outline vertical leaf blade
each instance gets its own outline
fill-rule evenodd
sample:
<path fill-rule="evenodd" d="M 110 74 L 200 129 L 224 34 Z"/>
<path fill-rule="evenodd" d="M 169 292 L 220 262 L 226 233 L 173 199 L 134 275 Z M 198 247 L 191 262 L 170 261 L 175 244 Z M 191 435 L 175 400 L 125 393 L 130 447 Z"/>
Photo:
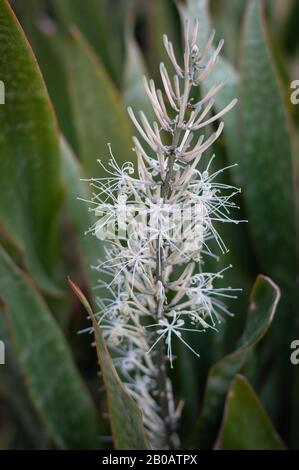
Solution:
<path fill-rule="evenodd" d="M 99 56 L 104 67 L 113 79 L 116 84 L 120 85 L 123 56 L 123 49 L 124 21 L 128 7 L 129 0 L 118 0 L 116 9 L 112 9 L 111 6 L 107 0 L 85 0 L 84 3 L 80 0 L 49 0 L 53 5 L 54 10 L 64 26 L 67 28 L 74 25 L 79 29 Z"/>
<path fill-rule="evenodd" d="M 99 176 L 103 171 L 98 163 L 97 158 L 108 161 L 109 156 L 107 143 L 111 143 L 113 153 L 119 165 L 131 159 L 134 155 L 132 151 L 131 132 L 128 118 L 123 106 L 120 96 L 94 54 L 78 30 L 73 29 L 70 34 L 67 46 L 67 68 L 71 102 L 78 138 L 79 156 L 87 172 L 93 176 Z"/>
<path fill-rule="evenodd" d="M 244 170 L 244 196 L 250 222 L 249 226 L 258 256 L 264 270 L 276 280 L 282 287 L 293 285 L 296 272 L 296 242 L 294 218 L 294 200 L 291 139 L 288 119 L 277 75 L 271 57 L 266 37 L 265 26 L 262 19 L 261 2 L 253 0 L 249 3 L 245 21 L 241 65 L 241 98 L 243 157 L 242 166 Z"/>
<path fill-rule="evenodd" d="M 103 253 L 103 248 L 101 242 L 94 236 L 84 234 L 94 222 L 86 203 L 78 199 L 79 197 L 88 201 L 90 197 L 89 188 L 86 183 L 79 180 L 85 176 L 84 171 L 80 163 L 76 158 L 65 139 L 61 136 L 61 148 L 62 170 L 62 175 L 65 188 L 65 194 L 66 204 L 70 221 L 76 235 L 79 248 L 79 257 L 82 264 L 84 273 L 89 282 L 90 289 L 96 285 L 99 275 L 94 269 L 91 269 L 91 265 L 95 265 L 98 259 L 100 259 Z"/>
<path fill-rule="evenodd" d="M 220 55 L 211 73 L 206 79 L 202 85 L 202 89 L 203 93 L 207 93 L 211 87 L 225 80 L 225 85 L 219 93 L 215 97 L 215 102 L 214 107 L 216 112 L 220 112 L 225 106 L 238 96 L 239 86 L 239 77 L 238 73 L 231 63 Z M 207 41 L 212 29 L 209 11 L 209 0 L 187 0 L 186 5 L 181 8 L 182 19 L 186 18 L 192 21 L 196 18 L 199 23 L 198 46 L 201 50 Z M 227 155 L 231 164 L 239 163 L 240 159 L 240 151 L 238 137 L 238 105 L 222 117 L 225 126 L 224 130 L 228 151 Z M 240 172 L 243 169 L 232 169 L 231 174 L 239 185 L 241 181 Z"/>
<path fill-rule="evenodd" d="M 272 322 L 280 296 L 280 292 L 277 286 L 268 278 L 263 276 L 259 276 L 253 288 L 251 295 L 247 321 L 243 334 L 235 351 L 228 355 L 212 366 L 210 370 L 205 391 L 202 408 L 197 426 L 193 434 L 197 436 L 200 448 L 209 448 L 213 445 L 221 418 L 222 411 L 228 387 L 236 374 L 240 372 L 248 360 L 256 344 L 263 338 Z"/>
<path fill-rule="evenodd" d="M 124 101 L 126 106 L 130 106 L 137 112 L 140 110 L 144 111 L 149 120 L 154 120 L 154 115 L 153 110 L 150 104 L 144 88 L 142 78 L 147 75 L 146 65 L 139 46 L 133 36 L 133 32 L 131 30 L 127 35 L 127 39 L 126 58 L 124 72 Z"/>
<path fill-rule="evenodd" d="M 232 383 L 228 392 L 224 417 L 221 430 L 218 439 L 217 448 L 223 450 L 284 450 L 285 446 L 281 439 L 275 430 L 267 414 L 254 391 L 244 377 L 238 375 Z"/>
<path fill-rule="evenodd" d="M 57 212 L 61 191 L 59 177 L 59 153 L 57 128 L 54 115 L 43 80 L 30 47 L 15 17 L 6 0 L 0 0 L 0 76 L 5 86 L 5 104 L 0 106 L 0 183 L 1 187 L 0 222 L 4 226 L 6 235 L 15 241 L 24 255 L 26 263 L 38 283 L 44 288 L 52 291 L 56 290 L 51 277 L 56 246 L 57 228 Z"/>
<path fill-rule="evenodd" d="M 64 337 L 44 302 L 30 280 L 13 263 L 1 248 L 0 255 L 0 293 L 18 360 L 25 378 L 29 394 L 52 439 L 59 447 L 69 449 L 95 449 L 100 447 L 98 442 L 99 428 L 96 411 L 92 401 L 79 375 Z"/>
<path fill-rule="evenodd" d="M 142 422 L 141 413 L 133 399 L 129 395 L 122 384 L 114 368 L 100 328 L 92 310 L 86 298 L 78 287 L 69 279 L 70 285 L 88 313 L 93 325 L 97 349 L 98 358 L 102 373 L 106 389 L 110 417 L 115 449 L 120 450 L 143 450 L 148 449 L 148 444 Z"/>

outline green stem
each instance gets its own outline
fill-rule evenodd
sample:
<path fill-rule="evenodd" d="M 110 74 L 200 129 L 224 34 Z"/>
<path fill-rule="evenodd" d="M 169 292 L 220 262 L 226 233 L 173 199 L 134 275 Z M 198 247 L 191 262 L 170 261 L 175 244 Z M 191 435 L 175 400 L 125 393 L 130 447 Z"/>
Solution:
<path fill-rule="evenodd" d="M 169 412 L 167 386 L 166 361 L 164 351 L 164 345 L 162 341 L 160 341 L 157 346 L 157 367 L 158 371 L 157 382 L 161 412 L 165 427 L 166 439 L 166 446 L 174 450 L 177 446 L 177 440 Z M 171 182 L 173 174 L 173 169 L 175 157 L 172 153 L 170 156 L 169 154 L 168 165 L 166 175 L 162 185 L 161 195 L 164 202 L 168 200 L 167 199 L 171 190 Z M 157 244 L 156 271 L 156 282 L 160 281 L 164 287 L 163 264 L 163 251 L 161 247 L 161 239 L 158 237 Z M 163 317 L 164 307 L 164 298 L 158 300 L 157 307 L 157 321 Z"/>

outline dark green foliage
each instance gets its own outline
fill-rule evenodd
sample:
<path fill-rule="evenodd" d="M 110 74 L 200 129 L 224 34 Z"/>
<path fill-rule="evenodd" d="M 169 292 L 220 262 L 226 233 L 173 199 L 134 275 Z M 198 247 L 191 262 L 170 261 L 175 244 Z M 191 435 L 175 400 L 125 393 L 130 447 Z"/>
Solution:
<path fill-rule="evenodd" d="M 140 412 L 125 391 L 114 369 L 100 330 L 96 329 L 95 337 L 102 378 L 97 377 L 97 358 L 88 338 L 76 335 L 77 331 L 89 326 L 86 313 L 67 284 L 67 275 L 71 276 L 81 288 L 74 287 L 92 317 L 90 307 L 80 289 L 88 293 L 91 305 L 101 292 L 92 290 L 100 274 L 89 268 L 101 257 L 102 247 L 98 240 L 83 234 L 93 222 L 87 206 L 76 197 L 89 198 L 89 188 L 80 178 L 103 176 L 103 170 L 95 160 L 109 161 L 108 141 L 119 164 L 135 159 L 131 139 L 132 129 L 125 106 L 148 111 L 147 99 L 142 90 L 142 73 L 159 83 L 158 64 L 168 60 L 162 46 L 162 34 L 167 33 L 174 44 L 179 58 L 182 51 L 180 16 L 198 17 L 200 22 L 199 47 L 203 44 L 213 26 L 226 40 L 224 55 L 200 92 L 206 92 L 214 84 L 226 78 L 227 85 L 217 97 L 213 108 L 216 113 L 235 97 L 239 99 L 237 107 L 224 117 L 224 136 L 215 148 L 215 169 L 238 163 L 225 177 L 241 188 L 240 217 L 249 221 L 241 227 L 223 227 L 221 234 L 231 250 L 222 263 L 235 265 L 227 275 L 228 283 L 245 290 L 230 307 L 235 313 L 218 334 L 204 335 L 199 344 L 200 359 L 180 349 L 173 374 L 176 400 L 186 399 L 180 434 L 185 448 L 256 449 L 278 449 L 299 448 L 298 422 L 299 410 L 299 367 L 290 364 L 290 341 L 299 338 L 298 302 L 295 282 L 298 275 L 298 172 L 298 150 L 294 144 L 299 133 L 296 107 L 290 103 L 289 83 L 299 77 L 294 76 L 296 68 L 298 1 L 288 2 L 281 11 L 277 1 L 245 0 L 118 0 L 116 9 L 109 0 L 13 0 L 11 9 L 7 0 L 0 0 L 0 79 L 5 85 L 5 104 L 0 106 L 0 300 L 0 339 L 6 343 L 6 365 L 0 365 L 0 404 L 4 419 L 0 424 L 0 448 L 33 448 L 98 449 L 103 446 L 100 436 L 112 434 L 114 442 L 107 445 L 119 449 L 147 448 Z M 252 292 L 248 300 L 249 287 L 260 273 Z M 106 396 L 98 391 L 102 384 L 106 387 Z M 109 423 L 103 416 L 108 411 Z M 280 290 L 281 300 L 276 310 Z"/>

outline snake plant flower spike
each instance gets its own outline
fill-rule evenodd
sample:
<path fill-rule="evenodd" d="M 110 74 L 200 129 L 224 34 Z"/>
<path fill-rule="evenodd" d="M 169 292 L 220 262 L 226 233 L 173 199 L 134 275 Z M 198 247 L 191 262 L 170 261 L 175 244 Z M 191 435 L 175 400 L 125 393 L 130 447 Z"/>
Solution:
<path fill-rule="evenodd" d="M 232 198 L 241 190 L 216 180 L 230 166 L 217 171 L 212 170 L 214 157 L 204 155 L 221 134 L 224 126 L 220 119 L 236 105 L 236 98 L 216 114 L 212 114 L 216 96 L 224 86 L 224 82 L 213 85 L 204 96 L 200 95 L 201 86 L 212 71 L 223 45 L 223 41 L 213 48 L 214 32 L 202 48 L 197 47 L 198 21 L 184 23 L 184 56 L 178 61 L 172 44 L 165 34 L 162 40 L 170 60 L 171 71 L 161 62 L 160 67 L 162 90 L 156 88 L 154 81 L 144 78 L 144 88 L 156 118 L 152 123 L 143 112 L 137 112 L 129 108 L 128 112 L 137 132 L 133 139 L 137 162 L 136 168 L 130 161 L 120 166 L 109 143 L 110 160 L 107 165 L 99 161 L 106 172 L 105 177 L 89 179 L 93 195 L 90 201 L 90 209 L 95 215 L 95 223 L 88 231 L 105 241 L 105 258 L 92 267 L 100 274 L 98 287 L 103 294 L 97 299 L 98 309 L 97 317 L 118 372 L 127 389 L 142 411 L 144 423 L 152 447 L 163 449 L 178 447 L 177 427 L 183 403 L 175 403 L 168 373 L 170 368 L 175 368 L 177 359 L 176 345 L 180 342 L 195 355 L 199 356 L 201 334 L 208 330 L 217 331 L 224 317 L 231 314 L 225 304 L 225 299 L 235 297 L 237 289 L 220 286 L 226 268 L 214 273 L 205 271 L 205 260 L 209 257 L 217 258 L 228 251 L 227 247 L 218 230 L 220 223 L 238 223 L 230 213 L 237 208 Z M 191 347 L 188 340 L 193 332 L 195 337 Z"/>

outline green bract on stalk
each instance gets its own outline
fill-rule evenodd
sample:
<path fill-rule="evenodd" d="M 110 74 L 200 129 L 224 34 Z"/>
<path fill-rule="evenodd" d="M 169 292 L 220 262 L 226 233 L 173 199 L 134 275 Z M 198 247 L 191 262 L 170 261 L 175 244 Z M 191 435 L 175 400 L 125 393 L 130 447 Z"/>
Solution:
<path fill-rule="evenodd" d="M 197 46 L 198 21 L 191 26 L 187 21 L 184 28 L 184 54 L 182 67 L 177 61 L 171 42 L 164 36 L 164 44 L 174 70 L 171 76 L 162 62 L 160 70 L 164 91 L 156 89 L 154 81 L 144 79 L 144 86 L 157 120 L 151 124 L 142 111 L 136 116 L 130 107 L 128 112 L 142 140 L 134 137 L 134 148 L 138 161 L 137 169 L 129 162 L 120 167 L 109 146 L 110 153 L 109 168 L 105 168 L 108 176 L 89 180 L 93 190 L 91 208 L 99 218 L 89 231 L 106 241 L 106 259 L 94 267 L 103 275 L 98 286 L 105 289 L 106 297 L 97 298 L 99 309 L 97 317 L 113 356 L 115 365 L 128 390 L 142 411 L 145 426 L 153 448 L 176 448 L 179 444 L 176 430 L 182 407 L 174 402 L 171 382 L 167 373 L 168 366 L 173 367 L 175 362 L 173 339 L 180 341 L 196 355 L 199 354 L 187 343 L 186 332 L 202 333 L 209 329 L 216 330 L 224 315 L 231 315 L 222 300 L 234 297 L 236 289 L 214 286 L 223 276 L 223 270 L 216 273 L 204 272 L 204 259 L 213 255 L 210 242 L 216 241 L 222 253 L 228 251 L 215 226 L 215 222 L 235 222 L 230 215 L 230 210 L 236 207 L 232 199 L 239 189 L 217 182 L 217 176 L 227 168 L 213 173 L 210 169 L 212 158 L 202 172 L 197 168 L 203 154 L 219 137 L 223 129 L 222 121 L 209 137 L 205 138 L 204 131 L 233 107 L 237 100 L 233 101 L 211 118 L 215 95 L 223 88 L 223 82 L 213 86 L 205 96 L 196 100 L 192 98 L 193 89 L 198 88 L 211 72 L 223 45 L 223 41 L 211 52 L 213 33 L 201 51 Z"/>

